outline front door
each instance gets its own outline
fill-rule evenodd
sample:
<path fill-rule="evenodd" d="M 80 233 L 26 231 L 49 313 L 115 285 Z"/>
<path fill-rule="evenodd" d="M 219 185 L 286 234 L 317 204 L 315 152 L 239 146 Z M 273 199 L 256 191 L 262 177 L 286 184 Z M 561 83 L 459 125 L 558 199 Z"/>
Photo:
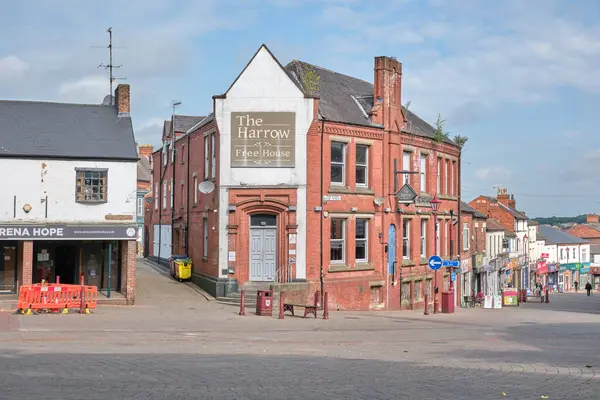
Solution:
<path fill-rule="evenodd" d="M 0 246 L 0 292 L 16 292 L 17 272 L 17 249 L 16 245 L 4 244 Z"/>
<path fill-rule="evenodd" d="M 276 216 L 267 214 L 251 215 L 250 240 L 250 281 L 272 281 L 275 279 L 277 270 L 277 239 Z"/>
<path fill-rule="evenodd" d="M 388 273 L 393 275 L 394 271 L 394 263 L 396 259 L 395 255 L 396 245 L 396 228 L 394 224 L 390 224 L 388 231 Z"/>

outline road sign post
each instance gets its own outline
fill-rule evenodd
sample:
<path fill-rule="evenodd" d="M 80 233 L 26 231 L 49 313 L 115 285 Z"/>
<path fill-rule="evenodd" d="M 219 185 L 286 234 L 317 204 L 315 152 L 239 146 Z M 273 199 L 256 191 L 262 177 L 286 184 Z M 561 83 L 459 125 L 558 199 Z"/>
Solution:
<path fill-rule="evenodd" d="M 438 313 L 439 304 L 438 295 L 437 275 L 437 271 L 442 267 L 443 261 L 440 256 L 434 255 L 429 258 L 428 262 L 428 266 L 434 271 L 434 314 Z M 435 243 L 433 248 L 437 248 L 437 243 Z M 434 238 L 437 239 L 437 238 L 434 234 Z"/>

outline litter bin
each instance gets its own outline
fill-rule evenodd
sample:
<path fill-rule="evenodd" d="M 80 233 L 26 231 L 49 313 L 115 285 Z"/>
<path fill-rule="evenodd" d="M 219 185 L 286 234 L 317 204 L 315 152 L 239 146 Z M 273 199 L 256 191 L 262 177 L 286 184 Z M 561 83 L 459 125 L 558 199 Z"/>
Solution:
<path fill-rule="evenodd" d="M 527 289 L 521 289 L 521 302 L 525 303 L 527 300 L 528 295 L 527 293 Z"/>
<path fill-rule="evenodd" d="M 454 291 L 448 291 L 442 293 L 442 313 L 446 313 L 451 314 L 455 312 L 454 295 Z"/>
<path fill-rule="evenodd" d="M 257 290 L 256 309 L 256 314 L 260 316 L 272 316 L 273 306 L 273 290 Z"/>
<path fill-rule="evenodd" d="M 175 272 L 175 278 L 181 281 L 186 281 L 191 279 L 192 273 L 192 260 L 189 258 L 179 258 L 174 260 Z"/>
<path fill-rule="evenodd" d="M 172 255 L 169 259 L 169 264 L 170 274 L 174 279 L 178 279 L 177 274 L 177 268 L 175 262 L 175 261 L 179 259 L 184 259 L 188 257 L 184 255 Z"/>

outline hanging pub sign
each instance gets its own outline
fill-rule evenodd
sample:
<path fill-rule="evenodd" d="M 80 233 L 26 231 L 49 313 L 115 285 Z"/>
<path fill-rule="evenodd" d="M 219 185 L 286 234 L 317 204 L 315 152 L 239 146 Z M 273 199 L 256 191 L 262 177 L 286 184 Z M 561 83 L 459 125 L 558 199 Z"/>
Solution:
<path fill-rule="evenodd" d="M 412 204 L 415 200 L 417 196 L 417 194 L 413 188 L 407 183 L 405 183 L 399 190 L 396 194 L 399 203 L 406 204 Z"/>

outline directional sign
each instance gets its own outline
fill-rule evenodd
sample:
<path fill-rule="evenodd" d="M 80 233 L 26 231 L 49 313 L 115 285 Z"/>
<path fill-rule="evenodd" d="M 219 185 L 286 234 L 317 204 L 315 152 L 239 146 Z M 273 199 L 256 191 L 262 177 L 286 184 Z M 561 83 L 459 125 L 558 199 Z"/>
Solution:
<path fill-rule="evenodd" d="M 452 273 L 451 276 L 451 281 L 454 282 L 456 281 L 456 273 Z"/>
<path fill-rule="evenodd" d="M 443 260 L 443 266 L 446 267 L 459 267 L 460 263 L 459 260 Z"/>
<path fill-rule="evenodd" d="M 436 271 L 441 268 L 443 262 L 440 256 L 434 255 L 429 258 L 428 263 L 429 267 L 433 270 Z"/>

